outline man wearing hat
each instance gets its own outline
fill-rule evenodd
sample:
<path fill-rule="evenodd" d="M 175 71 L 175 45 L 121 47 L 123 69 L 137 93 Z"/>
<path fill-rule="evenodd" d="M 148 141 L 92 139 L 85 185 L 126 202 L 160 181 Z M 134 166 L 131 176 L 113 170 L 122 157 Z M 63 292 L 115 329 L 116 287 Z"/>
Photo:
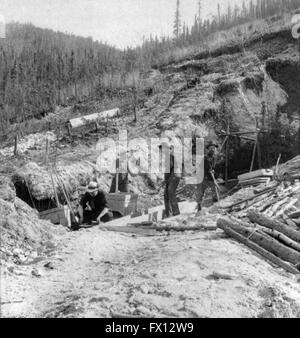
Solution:
<path fill-rule="evenodd" d="M 204 159 L 204 178 L 203 182 L 198 185 L 197 188 L 197 201 L 198 207 L 197 205 L 198 212 L 200 212 L 202 208 L 202 204 L 205 193 L 208 188 L 211 188 L 213 195 L 213 202 L 217 202 L 218 200 L 218 196 L 217 187 L 215 183 L 215 169 L 217 162 L 216 150 L 218 147 L 218 145 L 211 141 L 207 144 L 206 148 L 207 150 L 207 154 Z"/>
<path fill-rule="evenodd" d="M 111 221 L 113 217 L 112 213 L 109 211 L 105 194 L 99 187 L 97 182 L 92 181 L 89 185 L 86 192 L 83 196 L 80 201 L 79 211 L 80 223 L 89 224 L 96 224 L 105 223 Z"/>
<path fill-rule="evenodd" d="M 175 172 L 175 161 L 174 146 L 169 143 L 170 142 L 165 140 L 159 147 L 161 151 L 166 151 L 165 155 L 169 155 L 169 170 L 166 169 L 164 176 L 164 181 L 165 186 L 164 195 L 165 213 L 165 217 L 168 218 L 174 216 L 180 215 L 180 212 L 176 194 L 177 189 L 181 178 L 181 174 Z M 170 149 L 167 151 L 165 150 Z"/>

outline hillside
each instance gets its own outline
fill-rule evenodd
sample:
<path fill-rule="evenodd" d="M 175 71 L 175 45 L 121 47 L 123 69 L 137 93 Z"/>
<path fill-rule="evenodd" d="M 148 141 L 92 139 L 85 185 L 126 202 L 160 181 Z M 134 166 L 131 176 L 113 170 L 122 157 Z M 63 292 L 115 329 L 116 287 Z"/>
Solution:
<path fill-rule="evenodd" d="M 30 98 L 32 88 L 36 86 L 52 83 L 55 94 L 64 93 L 67 99 L 70 84 L 75 99 L 63 102 L 49 101 L 42 90 L 37 92 L 36 110 L 27 108 L 28 117 L 19 119 L 17 107 L 11 121 L 6 120 L 2 127 L 7 135 L 0 148 L 0 229 L 4 239 L 1 243 L 1 261 L 3 268 L 1 275 L 1 316 L 8 317 L 160 317 L 300 317 L 299 276 L 290 274 L 224 234 L 217 226 L 217 221 L 224 212 L 219 204 L 212 205 L 211 197 L 206 196 L 205 206 L 199 215 L 195 215 L 194 195 L 196 187 L 180 184 L 181 215 L 157 224 L 155 228 L 133 226 L 130 218 L 119 219 L 108 225 L 73 232 L 40 220 L 36 212 L 56 206 L 55 185 L 59 201 L 67 203 L 59 179 L 51 177 L 49 168 L 55 166 L 65 185 L 73 206 L 77 206 L 79 197 L 90 180 L 97 178 L 103 190 L 108 192 L 112 179 L 112 174 L 100 174 L 95 167 L 99 154 L 97 144 L 101 138 L 108 137 L 117 140 L 121 130 L 127 131 L 129 140 L 140 137 L 139 148 L 132 151 L 138 167 L 144 169 L 148 160 L 148 149 L 142 141 L 165 135 L 183 138 L 202 137 L 220 144 L 220 159 L 221 179 L 225 174 L 224 151 L 221 147 L 226 136 L 226 130 L 236 134 L 229 142 L 229 178 L 236 179 L 238 174 L 249 172 L 256 135 L 253 131 L 257 129 L 263 168 L 275 166 L 280 154 L 280 164 L 300 155 L 300 69 L 298 43 L 291 35 L 291 14 L 269 23 L 264 20 L 257 22 L 250 29 L 248 23 L 224 31 L 225 40 L 212 40 L 210 49 L 174 48 L 171 54 L 166 53 L 154 67 L 137 68 L 131 66 L 121 74 L 119 68 L 101 78 L 110 80 L 101 95 L 75 96 L 74 78 L 65 76 L 64 87 L 46 76 L 54 73 L 51 65 L 59 66 L 52 49 L 59 41 L 59 33 L 47 32 L 44 42 L 50 49 L 40 47 L 39 62 L 30 64 L 28 79 L 33 87 L 24 86 Z M 129 175 L 129 191 L 139 194 L 138 210 L 141 214 L 156 206 L 162 214 L 163 202 L 162 176 L 149 173 Z M 72 118 L 100 112 L 118 106 L 121 113 L 115 117 L 100 121 L 98 125 L 68 132 L 66 123 Z M 72 55 L 82 59 L 85 66 L 89 56 L 80 54 L 80 38 L 63 36 L 62 41 L 67 41 L 64 61 L 66 74 L 72 70 Z M 299 195 L 290 195 L 293 189 L 299 194 L 299 181 L 279 177 L 279 196 L 272 196 L 277 210 L 281 208 L 280 191 L 292 197 L 299 210 Z M 91 47 L 91 56 L 103 49 L 114 54 L 105 61 L 118 63 L 124 55 L 116 49 L 83 39 L 83 51 Z M 16 57 L 27 62 L 34 56 L 32 34 L 36 29 L 28 25 L 28 43 Z M 267 187 L 246 188 L 227 198 L 226 202 L 231 203 Z M 243 26 L 247 31 L 243 43 L 235 38 L 235 31 Z M 299 157 L 279 169 L 293 165 L 293 170 L 299 171 Z M 113 149 L 108 147 L 102 155 L 105 159 L 112 157 Z M 31 67 L 42 75 L 39 81 L 32 77 Z M 82 71 L 82 83 L 89 79 L 89 69 Z M 18 153 L 14 155 L 14 141 L 17 134 Z M 259 167 L 259 155 L 254 160 L 254 170 Z M 45 102 L 50 104 L 44 112 L 40 108 Z M 90 67 L 97 67 L 98 62 L 90 62 Z M 246 137 L 240 137 L 241 133 L 248 133 Z M 259 27 L 268 27 L 258 32 Z"/>

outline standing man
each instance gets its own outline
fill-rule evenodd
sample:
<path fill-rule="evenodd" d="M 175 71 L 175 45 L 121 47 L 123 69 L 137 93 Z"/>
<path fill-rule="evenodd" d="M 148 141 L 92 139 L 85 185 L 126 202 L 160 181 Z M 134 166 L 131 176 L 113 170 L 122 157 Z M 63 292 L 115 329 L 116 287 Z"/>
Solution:
<path fill-rule="evenodd" d="M 80 224 L 84 223 L 85 224 L 99 224 L 108 222 L 112 220 L 113 216 L 111 212 L 109 211 L 105 194 L 99 187 L 98 182 L 91 182 L 88 187 L 86 192 L 81 199 L 79 209 Z"/>
<path fill-rule="evenodd" d="M 211 188 L 213 196 L 213 202 L 217 202 L 218 200 L 218 195 L 217 188 L 215 180 L 215 168 L 217 163 L 217 159 L 216 152 L 218 145 L 210 141 L 207 145 L 206 150 L 207 148 L 207 154 L 204 159 L 204 178 L 203 182 L 197 185 L 197 205 L 198 203 L 197 209 L 199 213 L 202 209 L 202 204 L 205 193 L 208 188 Z"/>
<path fill-rule="evenodd" d="M 170 151 L 170 169 L 167 173 L 167 168 L 164 175 L 165 185 L 164 195 L 165 213 L 165 217 L 168 218 L 174 216 L 180 215 L 180 211 L 179 208 L 176 194 L 177 188 L 180 182 L 181 176 L 181 174 L 179 174 L 175 173 L 175 164 L 174 147 L 166 143 L 160 146 L 161 150 L 163 146 L 165 147 L 169 147 Z"/>

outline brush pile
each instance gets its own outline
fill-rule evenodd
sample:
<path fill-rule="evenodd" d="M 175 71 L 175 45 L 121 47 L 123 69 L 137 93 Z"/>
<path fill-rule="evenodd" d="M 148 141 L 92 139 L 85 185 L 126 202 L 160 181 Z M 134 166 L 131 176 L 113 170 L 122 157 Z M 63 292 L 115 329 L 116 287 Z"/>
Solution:
<path fill-rule="evenodd" d="M 227 215 L 219 219 L 217 223 L 218 227 L 223 230 L 226 234 L 251 248 L 269 260 L 290 272 L 296 274 L 300 273 L 300 180 L 300 156 L 279 167 L 278 169 L 276 179 L 268 184 L 260 186 L 255 189 L 248 188 L 241 190 L 236 194 L 234 202 L 229 204 L 225 202 L 221 208 L 224 210 Z"/>
<path fill-rule="evenodd" d="M 28 162 L 22 169 L 14 174 L 12 180 L 15 185 L 19 186 L 23 186 L 27 189 L 34 200 L 38 201 L 47 200 L 51 200 L 55 201 L 55 194 L 57 193 L 59 200 L 65 203 L 65 199 L 61 184 L 63 182 L 66 191 L 71 198 L 75 200 L 78 196 L 86 187 L 93 178 L 97 176 L 97 173 L 94 166 L 88 162 L 79 162 L 75 164 L 63 165 L 58 164 L 57 168 L 46 168 L 38 166 L 35 162 Z M 100 183 L 103 190 L 108 190 L 109 183 L 105 177 L 103 176 L 99 183 Z"/>

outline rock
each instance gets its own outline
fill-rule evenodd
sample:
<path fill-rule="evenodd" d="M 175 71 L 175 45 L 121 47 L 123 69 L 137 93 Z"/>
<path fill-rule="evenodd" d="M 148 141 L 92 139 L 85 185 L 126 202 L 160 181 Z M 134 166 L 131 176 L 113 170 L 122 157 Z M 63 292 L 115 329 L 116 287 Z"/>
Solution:
<path fill-rule="evenodd" d="M 153 316 L 152 312 L 144 306 L 139 306 L 135 309 L 134 314 L 143 314 L 149 316 Z"/>
<path fill-rule="evenodd" d="M 49 262 L 45 264 L 44 267 L 50 270 L 54 270 L 55 267 L 54 266 L 52 262 Z"/>
<path fill-rule="evenodd" d="M 32 275 L 33 276 L 38 278 L 42 277 L 42 274 L 35 268 L 34 268 L 31 273 Z"/>
<path fill-rule="evenodd" d="M 140 291 L 145 294 L 148 294 L 149 292 L 149 287 L 148 289 L 147 285 L 141 285 L 140 287 Z"/>
<path fill-rule="evenodd" d="M 14 273 L 14 267 L 13 266 L 9 266 L 8 268 L 7 266 L 7 271 L 11 273 Z"/>
<path fill-rule="evenodd" d="M 0 176 L 0 198 L 8 202 L 14 203 L 16 196 L 16 194 L 14 186 L 12 182 L 6 177 Z"/>

